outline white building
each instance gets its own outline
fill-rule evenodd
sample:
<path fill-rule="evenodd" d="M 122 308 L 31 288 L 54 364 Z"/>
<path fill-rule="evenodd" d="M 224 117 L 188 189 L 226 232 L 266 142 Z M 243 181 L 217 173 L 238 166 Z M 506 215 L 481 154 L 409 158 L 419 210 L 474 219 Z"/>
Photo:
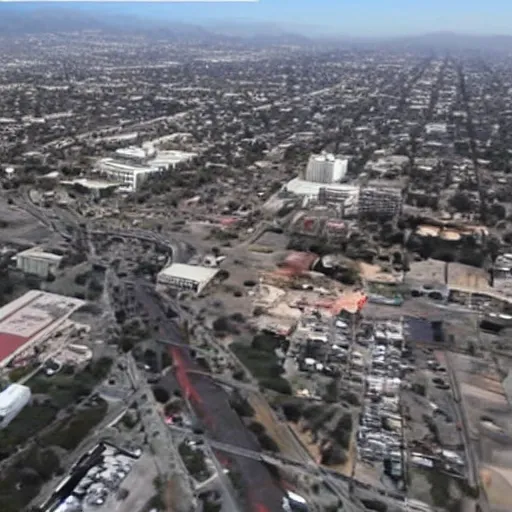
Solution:
<path fill-rule="evenodd" d="M 157 284 L 185 290 L 191 290 L 200 293 L 213 279 L 218 272 L 217 268 L 199 266 L 175 263 L 162 270 L 157 277 Z"/>
<path fill-rule="evenodd" d="M 167 170 L 171 168 L 174 168 L 180 164 L 188 162 L 192 160 L 198 156 L 197 153 L 187 152 L 175 150 L 165 150 L 161 151 L 158 151 L 154 157 L 148 160 L 147 164 L 154 167 L 158 168 L 162 170 Z"/>
<path fill-rule="evenodd" d="M 306 181 L 328 184 L 337 183 L 341 182 L 347 174 L 348 160 L 335 158 L 333 154 L 323 154 L 319 155 L 311 155 L 308 162 L 305 175 Z"/>
<path fill-rule="evenodd" d="M 284 185 L 284 190 L 295 195 L 312 200 L 320 200 L 327 190 L 327 195 L 332 194 L 337 194 L 350 204 L 357 204 L 359 196 L 359 187 L 353 185 L 338 183 L 332 183 L 327 187 L 322 183 L 303 180 L 299 178 L 295 178 Z"/>
<path fill-rule="evenodd" d="M 126 148 L 120 148 L 115 151 L 116 157 L 127 160 L 142 164 L 147 162 L 148 159 L 155 156 L 156 152 L 155 148 L 151 145 L 147 145 L 143 148 L 135 146 L 131 146 Z"/>
<path fill-rule="evenodd" d="M 17 268 L 28 274 L 33 274 L 45 278 L 50 274 L 55 274 L 55 272 L 59 266 L 62 259 L 62 256 L 43 251 L 39 248 L 35 247 L 21 252 L 16 255 L 16 264 Z"/>
<path fill-rule="evenodd" d="M 142 166 L 123 163 L 111 158 L 105 158 L 98 161 L 97 166 L 99 172 L 103 174 L 110 180 L 121 183 L 131 191 L 135 191 L 140 189 L 141 185 L 146 181 L 151 174 L 161 172 L 161 168 L 150 166 Z"/>
<path fill-rule="evenodd" d="M 428 135 L 433 134 L 438 135 L 443 135 L 447 133 L 447 124 L 445 123 L 428 123 L 425 127 L 426 134 Z"/>
<path fill-rule="evenodd" d="M 21 411 L 31 400 L 31 390 L 26 386 L 14 383 L 8 386 L 5 390 L 0 393 L 0 429 L 5 429 L 8 425 Z"/>

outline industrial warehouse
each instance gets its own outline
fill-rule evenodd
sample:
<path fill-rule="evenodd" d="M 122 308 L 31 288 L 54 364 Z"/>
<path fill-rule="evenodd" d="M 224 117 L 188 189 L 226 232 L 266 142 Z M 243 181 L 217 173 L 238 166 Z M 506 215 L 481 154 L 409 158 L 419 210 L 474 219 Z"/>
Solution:
<path fill-rule="evenodd" d="M 45 278 L 50 274 L 54 274 L 58 267 L 63 257 L 46 251 L 36 247 L 21 252 L 16 255 L 16 262 L 17 268 L 29 274 L 33 274 Z"/>
<path fill-rule="evenodd" d="M 68 318 L 75 311 L 86 303 L 82 300 L 36 290 L 32 290 L 0 309 L 0 368 L 5 366 L 23 351 L 41 342 Z"/>
<path fill-rule="evenodd" d="M 199 266 L 175 263 L 164 269 L 158 275 L 157 280 L 158 284 L 185 290 L 191 290 L 199 293 L 214 279 L 219 269 Z"/>

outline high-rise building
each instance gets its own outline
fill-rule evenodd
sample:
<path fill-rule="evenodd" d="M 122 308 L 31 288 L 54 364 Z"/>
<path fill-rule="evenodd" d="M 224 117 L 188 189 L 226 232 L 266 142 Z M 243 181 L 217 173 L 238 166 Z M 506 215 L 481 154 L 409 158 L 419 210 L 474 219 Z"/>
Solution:
<path fill-rule="evenodd" d="M 305 179 L 311 182 L 324 183 L 328 184 L 341 182 L 347 174 L 348 160 L 335 158 L 335 156 L 331 154 L 322 154 L 318 155 L 311 155 L 308 162 L 305 174 Z"/>
<path fill-rule="evenodd" d="M 364 216 L 375 215 L 381 218 L 391 218 L 400 213 L 402 208 L 402 194 L 400 189 L 368 187 L 361 187 L 359 198 L 359 215 Z"/>

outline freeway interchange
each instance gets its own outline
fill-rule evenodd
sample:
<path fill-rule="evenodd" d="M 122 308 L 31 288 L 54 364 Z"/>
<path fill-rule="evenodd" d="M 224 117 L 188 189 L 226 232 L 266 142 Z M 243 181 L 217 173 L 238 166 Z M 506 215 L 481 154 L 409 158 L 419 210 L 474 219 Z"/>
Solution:
<path fill-rule="evenodd" d="M 216 468 L 224 498 L 231 505 L 225 510 L 241 510 L 231 482 L 222 469 L 225 464 L 236 467 L 245 483 L 245 505 L 256 512 L 278 510 L 285 494 L 281 486 L 269 473 L 267 464 L 291 472 L 321 479 L 348 512 L 356 512 L 365 508 L 356 495 L 376 491 L 392 505 L 400 507 L 404 500 L 401 495 L 394 496 L 331 471 L 306 458 L 302 461 L 292 460 L 279 454 L 263 452 L 254 438 L 231 407 L 224 386 L 245 388 L 258 393 L 257 383 L 242 383 L 215 377 L 198 366 L 191 354 L 193 348 L 188 343 L 179 320 L 188 319 L 177 302 L 162 298 L 147 280 L 130 276 L 108 280 L 106 293 L 110 296 L 110 308 L 115 307 L 120 288 L 139 315 L 145 313 L 149 322 L 157 327 L 158 342 L 166 347 L 173 360 L 175 377 L 192 413 L 201 425 L 204 434 L 197 434 L 194 430 L 166 425 L 155 403 L 145 405 L 145 422 L 149 429 L 159 433 L 158 466 L 161 474 L 177 473 L 181 481 L 181 491 L 189 503 L 193 504 L 193 484 L 185 477 L 186 472 L 175 445 L 173 434 L 181 434 L 204 442 Z M 109 262 L 102 261 L 96 255 L 94 239 L 115 238 L 125 241 L 136 240 L 153 244 L 164 249 L 172 261 L 184 261 L 190 253 L 190 248 L 178 240 L 169 240 L 160 234 L 142 229 L 104 230 L 91 227 L 75 213 L 63 208 L 54 209 L 52 215 L 23 197 L 15 197 L 15 204 L 35 217 L 48 228 L 69 241 L 76 240 L 78 235 L 87 238 L 87 243 L 80 246 L 86 250 L 89 261 L 109 267 Z M 132 359 L 128 357 L 127 371 L 133 390 L 131 402 L 143 395 L 152 398 L 151 390 Z M 227 358 L 241 366 L 240 362 L 228 348 L 219 346 L 205 330 L 204 335 L 217 350 L 222 350 Z M 129 404 L 123 410 L 117 409 L 102 426 L 128 408 Z M 179 316 L 177 320 L 166 315 L 170 307 Z"/>

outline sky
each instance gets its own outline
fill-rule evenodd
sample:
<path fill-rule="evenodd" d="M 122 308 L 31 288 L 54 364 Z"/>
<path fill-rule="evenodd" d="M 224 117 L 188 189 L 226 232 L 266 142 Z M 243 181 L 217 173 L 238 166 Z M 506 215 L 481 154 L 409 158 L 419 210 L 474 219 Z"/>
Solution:
<path fill-rule="evenodd" d="M 271 23 L 283 28 L 313 35 L 330 35 L 371 37 L 410 35 L 442 31 L 450 31 L 469 34 L 503 34 L 512 35 L 512 0 L 245 0 L 213 0 L 207 1 L 175 0 L 171 2 L 147 2 L 129 3 L 121 1 L 107 3 L 93 2 L 86 4 L 82 2 L 67 2 L 67 6 L 72 6 L 89 11 L 97 11 L 104 14 L 130 14 L 153 19 L 203 24 L 217 22 L 248 22 Z"/>

